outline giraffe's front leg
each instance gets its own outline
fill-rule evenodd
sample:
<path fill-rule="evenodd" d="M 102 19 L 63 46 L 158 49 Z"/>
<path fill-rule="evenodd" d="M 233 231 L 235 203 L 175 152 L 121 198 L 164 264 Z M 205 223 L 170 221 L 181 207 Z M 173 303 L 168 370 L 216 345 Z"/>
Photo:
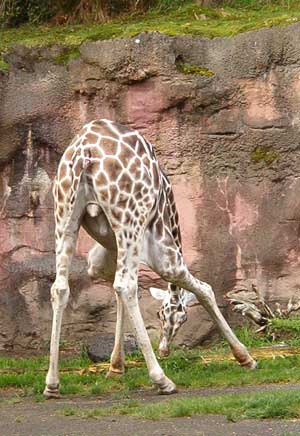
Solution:
<path fill-rule="evenodd" d="M 118 282 L 117 276 L 114 286 L 122 299 L 127 309 L 131 323 L 134 329 L 138 343 L 143 354 L 147 365 L 150 377 L 154 385 L 158 387 L 160 393 L 167 395 L 172 394 L 177 392 L 176 386 L 164 373 L 158 362 L 154 353 L 152 347 L 147 331 L 144 324 L 138 303 L 137 292 L 137 288 L 135 283 L 130 283 L 128 287 L 124 286 L 124 282 Z"/>
<path fill-rule="evenodd" d="M 121 235 L 117 235 L 118 249 L 118 254 L 117 269 L 114 282 L 114 289 L 121 299 L 128 312 L 129 317 L 136 335 L 137 341 L 146 361 L 150 377 L 154 385 L 158 387 L 161 394 L 171 394 L 177 392 L 176 386 L 164 373 L 158 362 L 154 353 L 152 347 L 148 334 L 143 321 L 138 302 L 137 291 L 138 269 L 141 247 L 141 242 L 132 243 L 131 247 L 124 247 L 124 239 Z"/>

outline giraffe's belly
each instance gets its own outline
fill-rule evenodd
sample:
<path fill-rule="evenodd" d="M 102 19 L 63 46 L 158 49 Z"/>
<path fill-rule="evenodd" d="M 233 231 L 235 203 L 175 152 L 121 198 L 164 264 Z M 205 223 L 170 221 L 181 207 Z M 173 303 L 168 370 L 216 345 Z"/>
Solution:
<path fill-rule="evenodd" d="M 83 216 L 82 221 L 82 225 L 89 235 L 96 241 L 108 250 L 115 251 L 117 250 L 115 236 L 113 231 L 102 209 L 100 213 L 97 217 L 90 217 L 87 213 Z"/>

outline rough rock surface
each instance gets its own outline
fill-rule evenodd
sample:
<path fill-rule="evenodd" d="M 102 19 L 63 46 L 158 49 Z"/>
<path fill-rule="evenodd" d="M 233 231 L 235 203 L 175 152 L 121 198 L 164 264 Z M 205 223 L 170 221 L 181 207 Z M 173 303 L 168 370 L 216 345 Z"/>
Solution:
<path fill-rule="evenodd" d="M 86 121 L 103 117 L 114 119 L 139 129 L 155 146 L 159 160 L 173 183 L 182 225 L 185 258 L 193 273 L 213 286 L 219 303 L 228 317 L 233 318 L 223 299 L 224 293 L 236 288 L 250 288 L 252 283 L 261 288 L 268 300 L 284 300 L 300 292 L 300 253 L 299 246 L 300 224 L 300 50 L 300 26 L 296 24 L 285 28 L 274 28 L 245 33 L 232 38 L 217 38 L 213 40 L 189 37 L 170 37 L 155 33 L 144 33 L 132 39 L 92 42 L 82 45 L 80 58 L 65 66 L 54 63 L 61 48 L 27 49 L 17 47 L 7 57 L 10 67 L 9 73 L 0 73 L 0 321 L 0 348 L 37 347 L 49 340 L 51 312 L 49 292 L 54 276 L 53 210 L 51 185 L 61 153 L 72 137 Z M 71 299 L 64 316 L 63 337 L 69 340 L 82 340 L 98 332 L 113 333 L 116 313 L 113 291 L 107 284 L 95 284 L 87 277 L 85 256 L 93 242 L 82 231 L 71 275 Z M 178 344 L 194 345 L 211 336 L 216 330 L 202 307 L 194 306 L 190 311 L 190 318 L 178 335 Z M 151 299 L 147 291 L 148 286 L 163 284 L 150 272 L 142 269 L 140 277 L 141 305 L 149 332 L 154 337 L 158 326 L 156 314 L 158 303 Z M 194 64 L 214 72 L 214 77 L 180 73 L 176 66 L 177 62 Z"/>
<path fill-rule="evenodd" d="M 115 335 L 112 333 L 107 333 L 105 334 L 99 334 L 95 335 L 88 340 L 87 347 L 87 353 L 89 357 L 93 362 L 97 362 L 104 361 L 109 359 L 113 350 L 114 344 Z M 126 335 L 124 339 L 124 349 L 126 354 L 132 354 L 138 350 L 137 341 L 133 335 Z"/>

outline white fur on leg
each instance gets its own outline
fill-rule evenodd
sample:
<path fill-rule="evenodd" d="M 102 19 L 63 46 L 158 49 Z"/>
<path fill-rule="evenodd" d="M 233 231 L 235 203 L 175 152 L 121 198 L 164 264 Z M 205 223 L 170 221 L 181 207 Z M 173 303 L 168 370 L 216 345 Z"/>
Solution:
<path fill-rule="evenodd" d="M 210 285 L 195 278 L 187 270 L 187 277 L 185 285 L 188 289 L 196 294 L 200 302 L 209 313 L 217 325 L 220 331 L 229 343 L 234 356 L 240 364 L 242 366 L 252 369 L 256 368 L 256 362 L 251 356 L 246 348 L 238 339 L 228 324 L 221 312 L 216 302 L 214 293 Z"/>
<path fill-rule="evenodd" d="M 50 353 L 50 358 L 49 369 L 46 378 L 46 386 L 44 392 L 44 396 L 47 398 L 59 398 L 59 381 L 58 368 L 59 346 L 59 342 L 63 312 L 67 304 L 70 292 L 68 287 L 64 289 L 59 289 L 55 282 L 51 289 L 52 298 L 53 316 Z"/>
<path fill-rule="evenodd" d="M 165 375 L 159 364 L 153 351 L 151 343 L 142 318 L 138 303 L 138 302 L 135 290 L 134 295 L 129 296 L 127 291 L 124 291 L 120 294 L 127 308 L 130 319 L 135 331 L 138 343 L 143 353 L 148 369 L 150 377 L 155 386 L 157 386 L 162 394 L 171 394 L 177 392 L 175 384 L 169 379 Z"/>
<path fill-rule="evenodd" d="M 124 327 L 124 306 L 122 300 L 116 292 L 117 306 L 117 318 L 115 336 L 115 341 L 114 348 L 111 355 L 109 371 L 107 375 L 108 377 L 116 375 L 120 375 L 124 373 L 124 331 L 123 333 Z"/>

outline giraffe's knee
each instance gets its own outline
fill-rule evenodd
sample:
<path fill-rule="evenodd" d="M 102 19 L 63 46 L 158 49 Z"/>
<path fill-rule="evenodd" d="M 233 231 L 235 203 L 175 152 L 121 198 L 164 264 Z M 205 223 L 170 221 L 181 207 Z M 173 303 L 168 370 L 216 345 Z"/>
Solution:
<path fill-rule="evenodd" d="M 51 300 L 53 308 L 54 309 L 60 307 L 65 307 L 67 304 L 69 299 L 70 291 L 67 281 L 58 280 L 53 283 L 53 284 L 51 288 Z"/>
<path fill-rule="evenodd" d="M 113 284 L 113 287 L 115 291 L 119 296 L 127 307 L 132 306 L 137 304 L 137 284 L 135 281 L 131 281 L 119 280 L 117 276 Z"/>
<path fill-rule="evenodd" d="M 207 303 L 210 305 L 214 303 L 215 303 L 215 294 L 211 286 L 207 283 L 201 281 L 197 281 L 198 285 L 195 289 L 195 293 L 198 298 L 199 301 L 203 303 Z"/>

